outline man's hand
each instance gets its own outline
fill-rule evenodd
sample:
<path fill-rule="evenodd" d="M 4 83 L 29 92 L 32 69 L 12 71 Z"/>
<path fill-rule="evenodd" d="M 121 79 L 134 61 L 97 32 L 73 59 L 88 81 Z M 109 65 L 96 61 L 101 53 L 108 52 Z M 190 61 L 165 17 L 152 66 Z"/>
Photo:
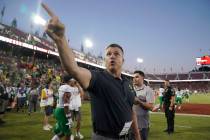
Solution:
<path fill-rule="evenodd" d="M 79 83 L 76 81 L 76 84 L 75 84 L 77 88 L 80 88 L 81 87 Z"/>
<path fill-rule="evenodd" d="M 68 127 L 71 128 L 73 127 L 73 121 L 71 117 L 70 119 L 69 117 L 68 122 L 66 125 L 70 126 Z"/>
<path fill-rule="evenodd" d="M 134 104 L 137 105 L 143 106 L 143 102 L 141 101 L 140 100 L 138 97 L 135 97 L 134 100 Z"/>
<path fill-rule="evenodd" d="M 63 24 L 60 22 L 58 17 L 48 8 L 48 6 L 42 3 L 42 6 L 51 18 L 48 23 L 46 27 L 46 32 L 50 37 L 51 38 L 57 43 L 62 40 L 65 34 L 65 28 L 64 24 Z"/>

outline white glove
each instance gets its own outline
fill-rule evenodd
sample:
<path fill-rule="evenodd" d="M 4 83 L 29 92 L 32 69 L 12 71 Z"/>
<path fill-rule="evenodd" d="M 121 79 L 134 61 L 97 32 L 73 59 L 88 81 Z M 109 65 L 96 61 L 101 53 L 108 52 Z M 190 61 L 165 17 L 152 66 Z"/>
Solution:
<path fill-rule="evenodd" d="M 72 118 L 69 118 L 68 121 L 69 122 L 65 125 L 69 125 L 69 128 L 72 128 L 73 127 L 73 123 Z"/>

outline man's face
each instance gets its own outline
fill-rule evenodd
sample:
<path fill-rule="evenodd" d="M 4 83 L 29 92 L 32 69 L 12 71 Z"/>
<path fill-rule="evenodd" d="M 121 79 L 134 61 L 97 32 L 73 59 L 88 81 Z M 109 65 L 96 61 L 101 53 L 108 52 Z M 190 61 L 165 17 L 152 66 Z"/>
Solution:
<path fill-rule="evenodd" d="M 70 86 L 74 86 L 73 87 L 76 85 L 76 81 L 74 80 L 70 80 L 69 82 Z"/>
<path fill-rule="evenodd" d="M 120 70 L 122 66 L 124 61 L 123 57 L 123 53 L 122 53 L 121 49 L 120 49 L 116 47 L 110 47 L 106 49 L 105 60 L 105 64 L 106 68 L 110 71 L 116 71 Z"/>
<path fill-rule="evenodd" d="M 169 81 L 165 81 L 164 83 L 165 87 L 169 86 Z"/>
<path fill-rule="evenodd" d="M 144 77 L 137 73 L 135 73 L 134 76 L 133 80 L 133 84 L 136 86 L 142 86 L 144 81 Z"/>

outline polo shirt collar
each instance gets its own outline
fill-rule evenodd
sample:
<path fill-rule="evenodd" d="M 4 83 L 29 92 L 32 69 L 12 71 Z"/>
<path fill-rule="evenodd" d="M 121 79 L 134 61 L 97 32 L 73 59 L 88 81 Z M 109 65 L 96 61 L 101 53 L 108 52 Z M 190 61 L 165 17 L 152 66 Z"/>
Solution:
<path fill-rule="evenodd" d="M 123 79 L 122 75 L 119 77 L 115 77 L 106 70 L 105 69 L 105 73 L 106 73 L 112 77 L 117 80 L 119 80 L 123 81 Z"/>
<path fill-rule="evenodd" d="M 143 90 L 146 86 L 144 83 L 143 85 L 139 87 L 135 86 L 135 90 L 139 91 L 137 90 Z"/>

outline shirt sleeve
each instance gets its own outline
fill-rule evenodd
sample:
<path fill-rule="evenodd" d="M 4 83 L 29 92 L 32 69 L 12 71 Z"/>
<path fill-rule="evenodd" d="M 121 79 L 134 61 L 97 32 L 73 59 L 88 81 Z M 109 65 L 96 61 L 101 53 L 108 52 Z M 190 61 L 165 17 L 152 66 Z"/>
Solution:
<path fill-rule="evenodd" d="M 92 70 L 90 70 L 91 74 L 91 79 L 89 85 L 87 89 L 88 91 L 93 92 L 94 88 L 96 87 L 97 79 L 97 72 Z"/>
<path fill-rule="evenodd" d="M 154 92 L 150 87 L 147 87 L 146 101 L 148 103 L 154 103 L 155 99 Z"/>

